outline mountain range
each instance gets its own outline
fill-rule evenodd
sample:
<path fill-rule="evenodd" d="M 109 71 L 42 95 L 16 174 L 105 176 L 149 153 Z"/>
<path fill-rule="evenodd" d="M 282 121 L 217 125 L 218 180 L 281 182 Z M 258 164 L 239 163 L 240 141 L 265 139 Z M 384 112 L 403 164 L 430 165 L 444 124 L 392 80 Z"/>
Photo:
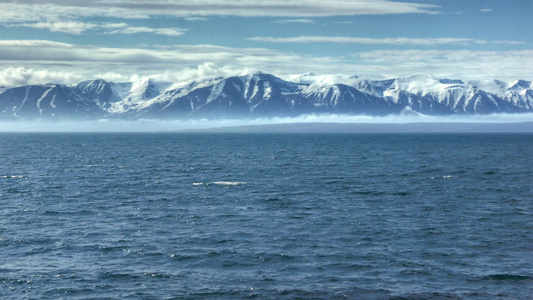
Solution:
<path fill-rule="evenodd" d="M 124 119 L 254 118 L 273 117 L 287 117 L 310 114 L 379 115 L 419 113 L 429 115 L 515 113 L 533 112 L 533 87 L 531 81 L 520 80 L 505 82 L 497 80 L 471 81 L 440 79 L 431 75 L 419 74 L 407 77 L 384 80 L 372 80 L 351 76 L 330 75 L 324 76 L 308 73 L 283 79 L 270 74 L 258 72 L 244 75 L 214 78 L 181 83 L 165 82 L 149 79 L 133 82 L 111 82 L 100 79 L 83 81 L 73 85 L 53 84 L 0 87 L 0 120 L 85 120 L 109 118 Z"/>

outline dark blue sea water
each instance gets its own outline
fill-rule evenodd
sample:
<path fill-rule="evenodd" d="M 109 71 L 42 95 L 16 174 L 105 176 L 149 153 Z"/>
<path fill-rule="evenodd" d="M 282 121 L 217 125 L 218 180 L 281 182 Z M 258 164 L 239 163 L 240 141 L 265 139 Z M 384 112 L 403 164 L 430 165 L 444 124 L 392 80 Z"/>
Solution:
<path fill-rule="evenodd" d="M 527 299 L 533 297 L 533 179 L 532 174 L 533 134 L 218 134 L 198 133 L 132 134 L 12 134 L 0 134 L 0 299 L 53 299 L 120 298 L 129 299 L 250 298 L 291 299 L 295 298 L 404 299 Z"/>

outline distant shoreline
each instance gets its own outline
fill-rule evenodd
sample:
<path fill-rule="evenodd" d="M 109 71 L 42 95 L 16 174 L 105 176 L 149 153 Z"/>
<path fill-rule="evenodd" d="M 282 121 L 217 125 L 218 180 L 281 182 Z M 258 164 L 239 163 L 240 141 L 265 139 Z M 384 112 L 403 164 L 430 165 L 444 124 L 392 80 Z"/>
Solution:
<path fill-rule="evenodd" d="M 402 123 L 328 123 L 313 122 L 315 123 L 295 123 L 273 124 L 230 126 L 202 129 L 195 129 L 180 131 L 181 132 L 210 132 L 214 133 L 218 132 L 237 133 L 463 133 L 533 133 L 533 122 L 501 123 L 477 123 L 447 122 L 424 122 Z"/>
<path fill-rule="evenodd" d="M 288 122 L 256 124 L 213 122 L 206 121 L 197 123 L 151 120 L 137 122 L 123 121 L 80 121 L 38 122 L 0 122 L 0 133 L 34 132 L 39 133 L 164 133 L 533 133 L 533 121 L 517 122 L 402 122 L 365 122 Z"/>

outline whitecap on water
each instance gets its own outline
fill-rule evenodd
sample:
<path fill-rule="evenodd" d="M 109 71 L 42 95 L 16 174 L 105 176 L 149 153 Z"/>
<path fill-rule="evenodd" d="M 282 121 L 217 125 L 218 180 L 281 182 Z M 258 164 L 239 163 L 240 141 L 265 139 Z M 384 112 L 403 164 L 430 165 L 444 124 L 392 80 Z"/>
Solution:
<path fill-rule="evenodd" d="M 208 185 L 215 184 L 213 185 L 231 186 L 243 185 L 247 184 L 246 182 L 232 181 L 217 181 L 208 183 L 200 182 L 196 182 L 192 183 L 193 186 Z"/>
<path fill-rule="evenodd" d="M 213 184 L 220 185 L 230 186 L 243 185 L 247 183 L 245 182 L 240 182 L 234 181 L 236 182 L 228 181 L 215 181 L 217 182 L 213 182 Z"/>
<path fill-rule="evenodd" d="M 450 179 L 454 177 L 450 175 L 444 175 L 446 176 L 438 177 L 430 177 L 431 180 L 432 178 L 432 180 L 441 178 L 444 179 Z"/>
<path fill-rule="evenodd" d="M 0 176 L 0 178 L 9 179 L 20 179 L 26 177 L 23 175 L 3 175 L 5 176 Z"/>

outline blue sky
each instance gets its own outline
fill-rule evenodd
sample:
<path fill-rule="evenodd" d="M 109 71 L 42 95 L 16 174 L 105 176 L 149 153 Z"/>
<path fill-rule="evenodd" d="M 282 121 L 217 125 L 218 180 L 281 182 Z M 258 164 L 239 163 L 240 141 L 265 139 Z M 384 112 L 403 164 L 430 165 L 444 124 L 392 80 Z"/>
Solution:
<path fill-rule="evenodd" d="M 243 72 L 263 71 L 283 76 L 311 72 L 322 74 L 347 74 L 379 79 L 412 75 L 416 73 L 428 73 L 439 77 L 469 79 L 533 80 L 533 55 L 530 19 L 533 4 L 532 0 L 372 0 L 289 1 L 283 0 L 242 1 L 220 0 L 145 1 L 105 0 L 38 0 L 0 1 L 0 84 L 5 86 L 51 82 L 72 83 L 85 79 L 100 78 L 117 81 L 129 80 L 144 77 L 175 81 L 191 80 L 200 77 L 234 75 Z"/>

